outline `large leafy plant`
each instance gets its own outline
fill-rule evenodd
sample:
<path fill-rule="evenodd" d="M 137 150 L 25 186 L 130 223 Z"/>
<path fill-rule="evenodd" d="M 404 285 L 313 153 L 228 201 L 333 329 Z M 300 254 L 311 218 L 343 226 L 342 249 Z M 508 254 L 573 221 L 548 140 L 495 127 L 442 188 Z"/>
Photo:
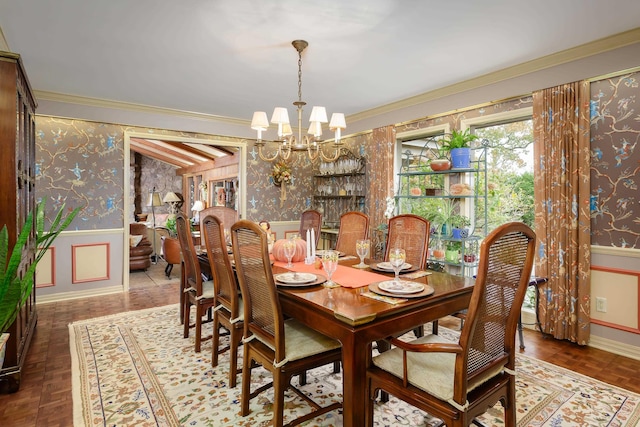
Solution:
<path fill-rule="evenodd" d="M 62 217 L 65 207 L 64 203 L 61 207 L 52 223 L 49 231 L 44 233 L 45 203 L 40 201 L 36 206 L 35 213 L 36 245 L 35 259 L 28 268 L 23 277 L 19 277 L 18 272 L 22 259 L 23 250 L 29 239 L 34 219 L 34 212 L 30 212 L 9 256 L 9 244 L 8 233 L 6 225 L 0 231 L 0 333 L 4 332 L 15 320 L 20 309 L 32 293 L 36 268 L 38 263 L 61 232 L 66 229 L 81 209 L 77 207 L 63 219 Z"/>
<path fill-rule="evenodd" d="M 478 138 L 478 136 L 474 134 L 471 134 L 469 128 L 463 131 L 459 131 L 454 129 L 451 133 L 443 139 L 442 146 L 442 150 L 449 151 L 456 148 L 465 148 L 470 147 L 470 143 Z"/>

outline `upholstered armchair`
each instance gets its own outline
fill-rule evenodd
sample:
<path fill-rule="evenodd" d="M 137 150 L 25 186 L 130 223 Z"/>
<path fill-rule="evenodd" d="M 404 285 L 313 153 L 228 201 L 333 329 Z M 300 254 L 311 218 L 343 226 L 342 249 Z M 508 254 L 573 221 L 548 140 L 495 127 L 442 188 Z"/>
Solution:
<path fill-rule="evenodd" d="M 151 259 L 150 257 L 153 252 L 152 246 L 146 236 L 147 228 L 145 224 L 141 223 L 130 223 L 130 238 L 129 259 L 130 271 L 141 270 L 145 270 L 151 266 Z"/>
<path fill-rule="evenodd" d="M 178 239 L 167 235 L 161 237 L 162 243 L 162 251 L 164 260 L 167 262 L 167 266 L 165 268 L 165 273 L 169 280 L 174 264 L 181 264 L 181 255 L 180 244 Z"/>

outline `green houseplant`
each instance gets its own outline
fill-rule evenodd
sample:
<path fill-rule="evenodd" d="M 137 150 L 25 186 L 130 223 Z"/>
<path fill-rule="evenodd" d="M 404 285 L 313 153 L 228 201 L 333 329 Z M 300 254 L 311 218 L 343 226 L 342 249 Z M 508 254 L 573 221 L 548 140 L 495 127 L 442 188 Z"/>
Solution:
<path fill-rule="evenodd" d="M 454 214 L 449 219 L 452 229 L 451 231 L 454 238 L 459 238 L 466 237 L 462 232 L 463 229 L 471 224 L 470 219 L 463 215 L 458 214 Z"/>
<path fill-rule="evenodd" d="M 45 202 L 39 202 L 36 206 L 35 212 L 30 212 L 10 254 L 9 249 L 8 231 L 6 225 L 0 231 L 0 282 L 0 333 L 4 333 L 15 320 L 20 309 L 32 293 L 36 268 L 38 263 L 46 253 L 48 249 L 61 232 L 66 229 L 81 209 L 77 207 L 63 219 L 62 215 L 65 209 L 64 203 L 54 219 L 48 232 L 44 232 Z M 34 220 L 35 220 L 36 242 L 35 240 L 36 250 L 34 260 L 29 267 L 23 277 L 19 277 L 18 273 L 22 258 L 23 249 L 28 242 Z"/>
<path fill-rule="evenodd" d="M 456 169 L 463 168 L 470 168 L 470 143 L 478 138 L 476 134 L 471 134 L 469 129 L 462 131 L 456 130 L 454 129 L 451 133 L 444 138 L 442 144 L 442 150 L 450 152 L 452 168 Z"/>

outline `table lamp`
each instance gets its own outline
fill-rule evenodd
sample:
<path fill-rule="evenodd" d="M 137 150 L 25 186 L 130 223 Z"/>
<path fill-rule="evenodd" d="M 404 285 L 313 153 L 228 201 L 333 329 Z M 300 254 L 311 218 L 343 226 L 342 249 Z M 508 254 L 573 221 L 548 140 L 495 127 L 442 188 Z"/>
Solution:
<path fill-rule="evenodd" d="M 167 192 L 163 199 L 162 198 L 162 202 L 169 204 L 170 210 L 170 216 L 174 218 L 178 211 L 178 203 L 183 202 L 177 194 L 173 192 Z"/>
<path fill-rule="evenodd" d="M 196 201 L 195 201 L 191 209 L 194 213 L 193 221 L 195 225 L 196 224 L 199 223 L 199 212 L 206 208 L 205 207 L 203 201 L 199 200 L 198 200 Z"/>

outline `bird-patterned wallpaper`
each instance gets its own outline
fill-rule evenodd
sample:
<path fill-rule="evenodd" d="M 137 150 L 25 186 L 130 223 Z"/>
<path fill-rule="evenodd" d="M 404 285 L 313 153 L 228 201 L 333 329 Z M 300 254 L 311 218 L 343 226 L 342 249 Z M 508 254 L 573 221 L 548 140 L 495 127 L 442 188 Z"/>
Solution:
<path fill-rule="evenodd" d="M 640 71 L 593 82 L 591 84 L 590 116 L 591 120 L 591 191 L 590 206 L 592 222 L 592 245 L 609 246 L 640 249 L 640 193 L 638 189 L 640 182 L 640 147 L 638 143 L 640 139 Z"/>

